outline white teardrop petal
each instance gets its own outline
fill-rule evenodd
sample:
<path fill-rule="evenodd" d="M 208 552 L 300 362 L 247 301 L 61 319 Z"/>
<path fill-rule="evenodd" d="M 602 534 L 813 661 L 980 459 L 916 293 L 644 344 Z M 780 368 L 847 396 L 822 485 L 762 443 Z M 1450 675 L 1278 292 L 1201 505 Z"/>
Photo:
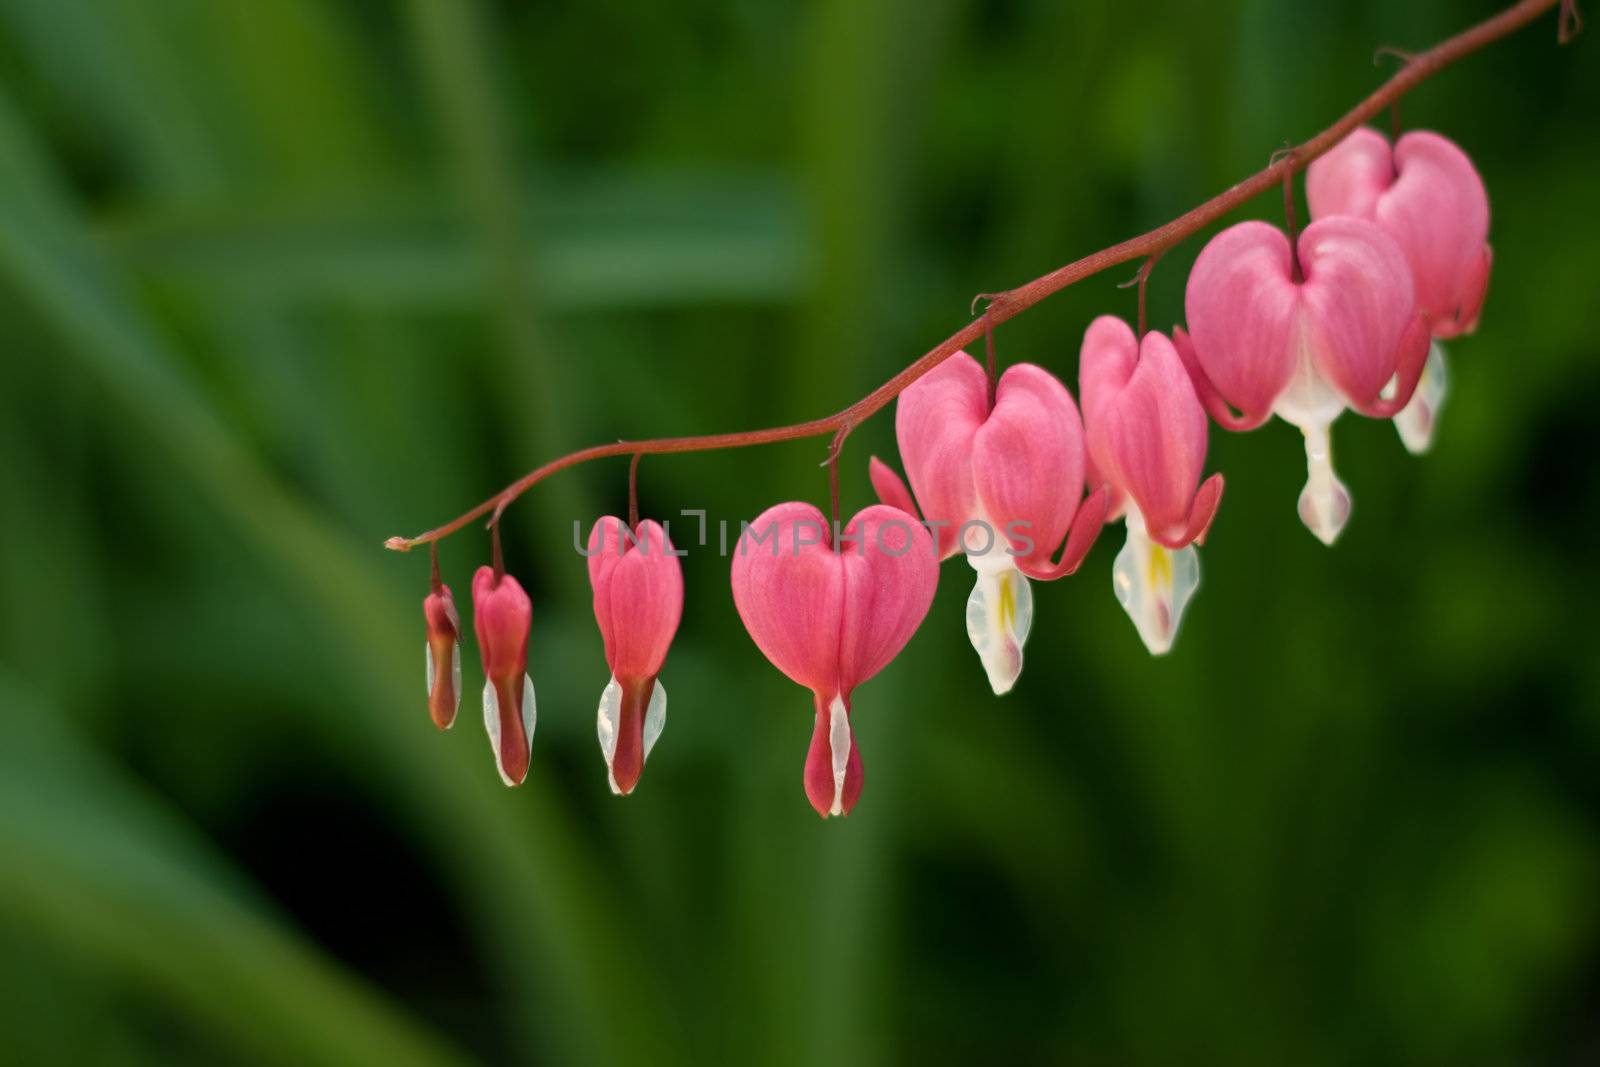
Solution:
<path fill-rule="evenodd" d="M 501 775 L 503 781 L 509 786 L 514 785 L 501 769 L 500 752 L 500 721 L 497 692 L 492 682 L 485 682 L 482 699 L 484 724 L 491 748 L 491 754 L 497 770 Z"/>
<path fill-rule="evenodd" d="M 501 736 L 498 695 L 493 682 L 486 682 L 483 692 L 483 711 L 485 728 L 491 747 L 491 752 L 496 768 L 505 784 L 513 787 L 518 784 L 505 773 L 500 760 L 500 742 Z M 524 734 L 530 753 L 536 720 L 536 709 L 534 688 L 530 677 L 525 673 L 523 681 L 523 695 L 521 713 L 524 729 Z"/>
<path fill-rule="evenodd" d="M 1026 578 L 1009 562 L 1003 567 L 979 566 L 978 557 L 969 557 L 976 571 L 976 582 L 968 600 L 966 617 L 968 636 L 983 665 L 993 691 L 998 695 L 1009 692 L 1020 674 L 1023 663 L 1022 648 L 1031 627 L 1033 608 L 1031 588 Z"/>
<path fill-rule="evenodd" d="M 425 640 L 426 682 L 426 690 L 430 699 L 433 693 L 436 676 L 436 672 L 431 644 Z"/>
<path fill-rule="evenodd" d="M 597 721 L 597 733 L 603 757 L 607 768 L 608 780 L 612 793 L 620 795 L 621 791 L 618 787 L 611 769 L 620 728 L 620 716 L 622 689 L 613 675 L 603 690 L 600 698 Z"/>
<path fill-rule="evenodd" d="M 829 741 L 834 792 L 830 815 L 839 816 L 844 815 L 843 794 L 852 740 L 847 712 L 841 696 L 835 696 L 830 704 L 830 720 Z"/>
<path fill-rule="evenodd" d="M 1328 424 L 1312 424 L 1303 427 L 1307 459 L 1308 479 L 1298 501 L 1298 512 L 1302 521 L 1317 538 L 1331 547 L 1344 527 L 1352 510 L 1350 494 L 1333 470 L 1329 429 Z"/>
<path fill-rule="evenodd" d="M 643 753 L 646 760 L 650 753 L 664 728 L 667 709 L 667 695 L 663 686 L 658 679 L 655 683 L 647 709 L 643 726 Z"/>
<path fill-rule="evenodd" d="M 459 711 L 462 690 L 461 679 L 461 654 L 459 641 L 452 644 L 452 691 L 455 698 L 455 702 L 452 712 L 451 726 L 454 721 L 454 712 Z M 430 694 L 432 689 L 430 684 Z"/>
<path fill-rule="evenodd" d="M 1170 650 L 1186 607 L 1199 585 L 1198 553 L 1193 544 L 1175 551 L 1150 540 L 1138 511 L 1130 510 L 1127 520 L 1128 538 L 1113 564 L 1113 588 L 1119 602 L 1134 624 L 1143 642 L 1152 654 L 1161 655 Z"/>
<path fill-rule="evenodd" d="M 525 673 L 523 681 L 523 697 L 521 710 L 525 736 L 530 752 L 536 725 L 536 707 L 534 686 L 529 675 Z"/>
<path fill-rule="evenodd" d="M 1433 342 L 1416 389 L 1411 400 L 1393 420 L 1404 446 L 1413 454 L 1422 455 L 1430 449 L 1435 428 L 1448 393 L 1448 374 L 1443 347 L 1437 342 Z"/>

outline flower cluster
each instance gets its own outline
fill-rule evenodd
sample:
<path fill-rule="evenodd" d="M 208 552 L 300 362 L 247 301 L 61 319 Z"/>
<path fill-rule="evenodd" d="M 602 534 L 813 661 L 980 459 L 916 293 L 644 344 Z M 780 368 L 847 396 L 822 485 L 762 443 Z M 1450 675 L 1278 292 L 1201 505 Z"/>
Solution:
<path fill-rule="evenodd" d="M 1461 149 L 1434 133 L 1411 132 L 1392 145 L 1371 129 L 1359 129 L 1309 167 L 1306 192 L 1314 221 L 1297 235 L 1261 221 L 1244 221 L 1217 234 L 1201 251 L 1186 282 L 1184 328 L 1137 332 L 1119 317 L 1101 316 L 1088 325 L 1079 353 L 1079 402 L 1058 378 L 1037 364 L 1015 364 L 999 375 L 958 351 L 899 392 L 895 433 L 906 480 L 874 456 L 868 474 L 879 499 L 841 527 L 807 502 L 778 503 L 742 530 L 731 566 L 733 604 L 757 647 L 780 672 L 813 694 L 814 727 L 803 775 L 805 794 L 822 817 L 849 814 L 863 789 L 862 759 L 852 726 L 854 690 L 894 660 L 930 611 L 942 561 L 960 553 L 976 574 L 964 615 L 967 632 L 995 694 L 1017 683 L 1034 614 L 1030 581 L 1053 581 L 1077 570 L 1105 524 L 1122 520 L 1127 540 L 1112 564 L 1113 591 L 1151 653 L 1168 652 L 1199 581 L 1198 552 L 1223 497 L 1223 475 L 1204 476 L 1209 423 L 1247 432 L 1276 415 L 1303 433 L 1309 474 L 1297 508 L 1309 531 L 1331 545 L 1350 516 L 1351 496 L 1332 469 L 1330 429 L 1344 410 L 1394 421 L 1408 450 L 1428 448 L 1444 401 L 1445 365 L 1440 342 L 1475 328 L 1490 268 L 1487 198 L 1477 172 Z M 606 517 L 593 525 L 586 549 L 595 610 L 611 674 L 600 699 L 597 730 L 613 793 L 632 792 L 665 722 L 666 694 L 659 677 L 683 610 L 683 581 L 677 554 L 663 525 Z M 527 774 L 535 717 L 533 686 L 525 671 L 532 604 L 496 558 L 472 580 L 475 628 L 483 655 L 485 725 L 502 779 L 514 786 Z M 429 708 L 436 725 L 449 728 L 460 696 L 459 623 L 450 593 L 436 575 L 426 600 Z"/>

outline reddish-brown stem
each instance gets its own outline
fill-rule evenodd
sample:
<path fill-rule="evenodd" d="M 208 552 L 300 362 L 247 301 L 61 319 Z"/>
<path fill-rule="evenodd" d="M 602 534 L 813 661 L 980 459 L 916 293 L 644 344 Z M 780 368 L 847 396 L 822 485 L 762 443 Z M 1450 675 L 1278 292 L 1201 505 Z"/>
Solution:
<path fill-rule="evenodd" d="M 1563 45 L 1568 43 L 1583 29 L 1583 21 L 1576 0 L 1561 0 L 1561 7 L 1558 24 L 1558 42 Z"/>
<path fill-rule="evenodd" d="M 1297 215 L 1294 200 L 1294 189 L 1293 180 L 1294 174 L 1293 153 L 1292 149 L 1282 162 L 1283 178 L 1283 195 L 1285 224 L 1291 256 L 1291 281 L 1298 284 L 1303 281 L 1304 277 L 1297 246 L 1298 232 Z"/>
<path fill-rule="evenodd" d="M 986 309 L 983 319 L 985 339 L 986 364 L 988 383 L 988 408 L 992 411 L 995 403 L 997 386 L 997 374 L 993 322 Z"/>
<path fill-rule="evenodd" d="M 632 457 L 629 468 L 628 493 L 628 518 L 630 530 L 637 532 L 639 523 L 638 494 L 637 490 L 638 480 L 638 469 L 643 453 L 635 452 Z"/>
<path fill-rule="evenodd" d="M 853 426 L 849 422 L 839 427 L 830 444 L 827 465 L 829 473 L 831 516 L 835 526 L 839 521 L 839 486 L 838 463 L 844 442 Z"/>
<path fill-rule="evenodd" d="M 437 594 L 441 592 L 443 587 L 442 578 L 438 561 L 437 542 L 430 542 L 431 592 Z"/>
<path fill-rule="evenodd" d="M 490 524 L 492 547 L 492 562 L 496 589 L 505 575 L 505 570 L 501 540 L 499 517 L 497 513 L 495 518 Z"/>
<path fill-rule="evenodd" d="M 1147 332 L 1147 286 L 1150 275 L 1161 253 L 1156 253 L 1148 257 L 1142 265 L 1137 276 L 1137 337 L 1142 340 Z"/>
<path fill-rule="evenodd" d="M 517 497 L 549 476 L 582 463 L 611 456 L 695 452 L 746 447 L 819 436 L 859 424 L 892 402 L 904 389 L 954 353 L 982 337 L 985 332 L 1078 281 L 1134 259 L 1158 255 L 1300 171 L 1336 145 L 1355 128 L 1375 118 L 1413 88 L 1456 61 L 1512 33 L 1561 4 L 1563 32 L 1576 20 L 1576 7 L 1568 0 L 1519 0 L 1497 14 L 1420 53 L 1409 56 L 1401 69 L 1333 124 L 1290 150 L 1285 156 L 1186 213 L 1146 233 L 1088 255 L 1008 291 L 993 296 L 983 315 L 967 324 L 857 402 L 832 415 L 792 425 L 740 432 L 602 444 L 573 452 L 538 467 L 487 500 L 448 523 L 411 538 L 391 537 L 385 547 L 401 551 L 440 539 L 491 513 L 496 517 Z"/>

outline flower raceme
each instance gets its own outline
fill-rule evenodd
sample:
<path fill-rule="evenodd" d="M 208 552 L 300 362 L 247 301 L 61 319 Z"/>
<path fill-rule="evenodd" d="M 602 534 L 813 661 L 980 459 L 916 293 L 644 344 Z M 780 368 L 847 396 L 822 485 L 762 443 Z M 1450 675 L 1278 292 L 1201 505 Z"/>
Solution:
<path fill-rule="evenodd" d="M 461 687 L 460 646 L 460 622 L 449 587 L 441 582 L 425 598 L 428 705 L 431 719 L 440 730 L 448 730 L 453 724 L 458 711 Z"/>
<path fill-rule="evenodd" d="M 484 722 L 498 770 L 505 785 L 516 786 L 525 779 L 529 766 L 536 715 L 534 687 L 526 673 L 527 649 L 531 626 L 531 601 L 515 578 L 486 565 L 477 570 L 472 583 L 474 620 L 486 681 L 483 693 Z"/>
<path fill-rule="evenodd" d="M 1311 163 L 1306 176 L 1306 197 L 1313 219 L 1345 214 L 1372 220 L 1399 245 L 1411 268 L 1417 302 L 1435 339 L 1413 400 L 1394 419 L 1406 448 L 1415 453 L 1426 452 L 1447 390 L 1444 348 L 1436 342 L 1474 331 L 1487 288 L 1493 254 L 1488 242 L 1489 204 L 1483 181 L 1466 153 L 1446 138 L 1426 130 L 1407 133 L 1392 146 L 1380 132 L 1364 126 L 1351 133 L 1330 152 Z"/>
<path fill-rule="evenodd" d="M 603 638 L 605 657 L 612 674 L 599 701 L 597 731 L 613 794 L 626 795 L 635 788 L 646 759 L 663 729 L 668 699 L 658 676 L 680 621 L 683 604 L 683 582 L 680 563 L 665 529 L 649 519 L 632 528 L 622 519 L 604 515 L 591 529 L 587 549 L 594 613 Z"/>
<path fill-rule="evenodd" d="M 1124 516 L 1128 540 L 1112 566 L 1114 591 L 1152 654 L 1169 651 L 1185 607 L 1200 581 L 1196 543 L 1202 541 L 1219 505 L 1224 485 L 1220 472 L 1200 484 L 1207 444 L 1207 418 L 1177 351 L 1167 336 L 1152 330 L 1140 341 L 1125 321 L 1109 315 L 1096 318 L 1086 331 L 1080 355 L 1080 385 L 1090 486 L 1107 485 L 1111 491 L 1107 522 Z"/>
<path fill-rule="evenodd" d="M 861 759 L 851 726 L 853 689 L 882 670 L 902 649 L 925 617 L 937 585 L 938 559 L 931 534 L 913 518 L 893 506 L 872 505 L 859 512 L 833 537 L 821 512 L 807 503 L 789 502 L 768 509 L 742 532 L 731 567 L 732 593 L 737 612 L 758 648 L 784 675 L 813 692 L 815 719 L 803 780 L 810 803 L 822 817 L 849 814 L 861 793 L 863 776 Z"/>
<path fill-rule="evenodd" d="M 1015 364 L 1000 376 L 991 401 L 989 380 L 983 368 L 968 354 L 958 351 L 899 395 L 896 413 L 896 438 L 911 490 L 881 460 L 871 460 L 870 476 L 881 501 L 916 517 L 919 503 L 922 518 L 936 533 L 939 559 L 963 552 L 978 576 L 967 606 L 967 632 L 997 695 L 1011 690 L 1022 668 L 1022 649 L 1032 622 L 1032 595 L 1026 578 L 1050 580 L 1073 573 L 1090 549 L 1102 523 L 1109 494 L 1100 490 L 1081 505 L 1084 480 L 1083 433 L 1078 411 L 1067 388 L 1045 369 L 1031 364 Z M 1049 559 L 1065 540 L 1065 547 L 1057 563 Z"/>
<path fill-rule="evenodd" d="M 1332 545 L 1349 516 L 1350 496 L 1332 470 L 1330 424 L 1348 407 L 1373 417 L 1392 418 L 1410 401 L 1428 353 L 1429 327 L 1416 305 L 1410 268 L 1400 247 L 1374 223 L 1348 216 L 1332 216 L 1310 224 L 1293 247 L 1281 229 L 1260 221 L 1241 222 L 1212 238 L 1199 255 L 1186 285 L 1188 332 L 1174 330 L 1174 345 L 1191 373 L 1201 401 L 1220 425 L 1233 430 L 1251 430 L 1274 414 L 1301 429 L 1305 439 L 1309 480 L 1299 499 L 1299 517 L 1318 538 Z M 1381 395 L 1394 379 L 1392 395 Z"/>

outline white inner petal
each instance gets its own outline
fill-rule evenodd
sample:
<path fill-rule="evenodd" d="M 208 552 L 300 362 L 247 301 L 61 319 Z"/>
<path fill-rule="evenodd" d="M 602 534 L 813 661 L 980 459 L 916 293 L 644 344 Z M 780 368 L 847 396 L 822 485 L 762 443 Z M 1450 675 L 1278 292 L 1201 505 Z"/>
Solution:
<path fill-rule="evenodd" d="M 646 712 L 643 728 L 643 740 L 644 756 L 646 760 L 664 728 L 667 709 L 667 695 L 663 685 L 658 679 L 654 684 L 651 697 Z"/>
<path fill-rule="evenodd" d="M 483 711 L 485 728 L 489 739 L 496 767 L 504 783 L 509 786 L 517 785 L 505 772 L 500 759 L 500 745 L 501 735 L 498 696 L 493 682 L 486 682 L 483 692 Z M 536 720 L 536 710 L 534 688 L 530 677 L 525 673 L 523 681 L 523 696 L 521 712 L 525 738 L 530 752 Z"/>
<path fill-rule="evenodd" d="M 1443 347 L 1437 342 L 1433 342 L 1413 397 L 1393 421 L 1405 447 L 1413 454 L 1424 454 L 1430 449 L 1436 425 L 1448 394 L 1448 372 Z"/>
<path fill-rule="evenodd" d="M 1171 550 L 1149 539 L 1141 513 L 1130 504 L 1126 520 L 1128 538 L 1113 564 L 1113 588 L 1119 602 L 1135 625 L 1137 631 L 1150 652 L 1160 656 L 1170 649 L 1188 603 L 1199 585 L 1198 551 L 1192 544 L 1180 550 Z"/>
<path fill-rule="evenodd" d="M 526 741 L 530 751 L 536 724 L 536 708 L 534 687 L 530 676 L 525 673 L 523 683 L 522 717 Z"/>
<path fill-rule="evenodd" d="M 993 690 L 997 695 L 1006 693 L 1014 686 L 1023 665 L 1022 647 L 1031 628 L 1033 609 L 1031 585 L 1014 564 L 1014 559 L 1002 551 L 982 555 L 968 555 L 968 560 L 977 573 L 974 588 L 968 599 L 966 618 L 968 636 L 983 665 Z"/>
<path fill-rule="evenodd" d="M 462 689 L 461 682 L 461 654 L 459 642 L 452 642 L 452 680 L 454 703 L 453 712 L 459 710 Z"/>
<path fill-rule="evenodd" d="M 430 699 L 433 693 L 436 674 L 434 659 L 431 643 L 425 640 L 426 680 L 427 692 Z"/>
<path fill-rule="evenodd" d="M 1308 479 L 1299 499 L 1298 511 L 1303 523 L 1325 544 L 1332 545 L 1346 524 L 1351 510 L 1351 494 L 1333 470 L 1329 429 L 1327 424 L 1302 425 L 1307 459 Z"/>
<path fill-rule="evenodd" d="M 597 723 L 597 732 L 600 745 L 607 768 L 609 785 L 613 794 L 621 794 L 611 769 L 614 758 L 618 733 L 620 729 L 621 687 L 613 675 L 603 690 L 599 703 Z"/>
<path fill-rule="evenodd" d="M 506 785 L 511 786 L 515 784 L 505 773 L 500 761 L 500 721 L 497 692 L 492 682 L 486 682 L 483 691 L 483 713 L 485 729 L 491 746 L 491 752 L 497 769 Z"/>
<path fill-rule="evenodd" d="M 852 741 L 847 712 L 841 696 L 835 696 L 830 704 L 830 724 L 829 739 L 834 787 L 834 798 L 830 811 L 831 815 L 838 816 L 843 814 L 843 793 Z"/>

